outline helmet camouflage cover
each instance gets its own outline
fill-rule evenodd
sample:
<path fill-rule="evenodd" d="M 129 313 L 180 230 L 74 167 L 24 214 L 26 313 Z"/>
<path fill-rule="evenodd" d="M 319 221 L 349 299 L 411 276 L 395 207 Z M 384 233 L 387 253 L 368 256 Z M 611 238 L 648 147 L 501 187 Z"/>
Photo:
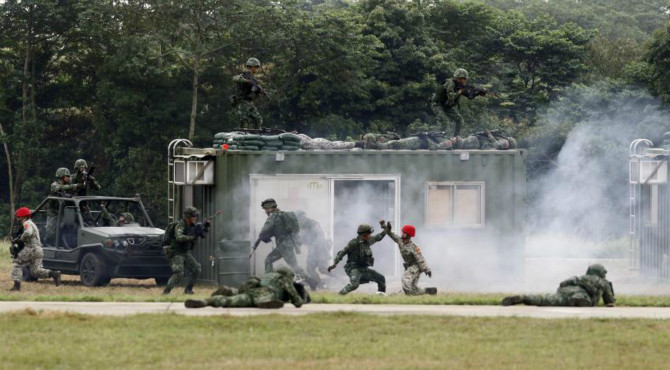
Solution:
<path fill-rule="evenodd" d="M 359 235 L 371 233 L 375 230 L 370 225 L 366 224 L 362 224 L 358 226 L 357 232 Z"/>
<path fill-rule="evenodd" d="M 459 68 L 455 70 L 454 74 L 454 78 L 468 78 L 468 71 L 462 68 Z"/>
<path fill-rule="evenodd" d="M 76 160 L 74 165 L 74 169 L 78 169 L 82 167 L 87 167 L 87 162 L 83 159 L 79 159 L 77 160 Z"/>
<path fill-rule="evenodd" d="M 193 217 L 197 217 L 198 215 L 198 211 L 195 207 L 191 206 L 187 207 L 186 207 L 183 213 L 185 218 Z"/>
<path fill-rule="evenodd" d="M 256 67 L 260 67 L 260 60 L 254 57 L 250 57 L 246 62 L 246 66 L 248 67 L 252 67 L 252 66 Z"/>
<path fill-rule="evenodd" d="M 64 167 L 62 167 L 57 169 L 55 177 L 60 178 L 66 176 L 71 176 L 69 169 Z"/>
<path fill-rule="evenodd" d="M 285 266 L 282 266 L 278 268 L 274 271 L 285 276 L 291 280 L 293 280 L 295 275 L 294 274 L 294 273 L 290 268 Z"/>
<path fill-rule="evenodd" d="M 276 208 L 277 206 L 277 205 L 276 201 L 272 198 L 265 199 L 267 200 L 262 201 L 261 206 L 263 209 Z"/>
<path fill-rule="evenodd" d="M 129 212 L 123 212 L 125 213 L 121 213 L 121 217 L 123 217 L 125 221 L 125 223 L 134 223 L 134 216 Z"/>
<path fill-rule="evenodd" d="M 588 267 L 586 274 L 589 275 L 594 275 L 598 276 L 602 278 L 605 278 L 607 271 L 603 265 L 599 264 L 593 264 Z"/>

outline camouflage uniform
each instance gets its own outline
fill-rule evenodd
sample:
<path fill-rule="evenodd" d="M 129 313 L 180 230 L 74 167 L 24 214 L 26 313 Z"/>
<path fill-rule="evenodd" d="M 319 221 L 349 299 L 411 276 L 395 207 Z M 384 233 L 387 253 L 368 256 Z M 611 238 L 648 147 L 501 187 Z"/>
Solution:
<path fill-rule="evenodd" d="M 458 136 L 464 124 L 464 120 L 456 108 L 459 108 L 459 101 L 461 94 L 456 91 L 456 83 L 453 79 L 449 79 L 436 92 L 431 99 L 431 109 L 437 117 L 437 121 L 442 129 L 449 132 L 454 132 L 453 136 Z"/>
<path fill-rule="evenodd" d="M 407 243 L 404 242 L 402 238 L 389 229 L 385 230 L 390 238 L 394 240 L 398 246 L 399 250 L 404 262 L 405 271 L 402 276 L 401 280 L 403 292 L 407 295 L 422 295 L 426 293 L 424 289 L 417 286 L 420 274 L 425 272 L 430 273 L 430 270 L 426 263 L 424 258 L 418 246 L 411 240 Z"/>
<path fill-rule="evenodd" d="M 575 276 L 560 283 L 560 285 L 555 294 L 511 296 L 503 299 L 502 304 L 506 306 L 523 303 L 527 305 L 544 306 L 573 306 L 584 307 L 597 305 L 601 297 L 606 305 L 614 305 L 615 299 L 612 284 L 605 277 L 607 272 L 603 266 L 599 264 L 595 264 L 588 267 L 586 275 L 579 276 Z"/>
<path fill-rule="evenodd" d="M 195 224 L 187 226 L 184 220 L 180 220 L 174 227 L 174 236 L 172 241 L 166 252 L 171 268 L 172 274 L 166 285 L 164 293 L 169 291 L 181 282 L 185 275 L 185 271 L 189 271 L 189 280 L 186 287 L 185 292 L 189 292 L 197 281 L 198 277 L 201 272 L 201 266 L 188 251 L 194 247 L 197 237 L 193 235 L 189 235 L 190 230 L 195 227 Z"/>
<path fill-rule="evenodd" d="M 254 88 L 252 81 L 250 72 L 246 72 L 235 76 L 232 79 L 235 85 L 235 91 L 230 100 L 237 109 L 240 119 L 240 128 L 248 128 L 261 129 L 263 121 L 261 116 L 253 102 L 261 94 L 261 90 Z M 248 66 L 260 66 L 260 62 L 255 58 L 249 58 L 246 64 Z"/>
<path fill-rule="evenodd" d="M 69 176 L 70 174 L 68 168 L 59 168 L 56 173 L 57 180 L 50 185 L 50 196 L 61 197 L 72 197 L 80 187 L 80 185 L 71 183 L 69 184 L 64 183 L 61 179 L 64 176 Z M 59 202 L 56 200 L 50 200 L 47 205 L 47 217 L 45 241 L 46 244 L 55 244 L 56 230 L 57 225 L 56 225 L 59 209 Z"/>
<path fill-rule="evenodd" d="M 85 181 L 84 175 L 81 171 L 77 171 L 77 172 L 72 179 L 72 184 L 79 184 L 79 188 L 75 193 L 76 196 L 84 196 L 88 195 L 89 188 L 96 190 L 101 190 L 101 185 L 97 182 L 93 176 L 88 176 L 88 188 Z"/>
<path fill-rule="evenodd" d="M 306 271 L 317 286 L 321 283 L 319 273 L 328 274 L 327 268 L 330 257 L 329 245 L 324 233 L 319 223 L 315 220 L 309 218 L 304 215 L 304 212 L 296 211 L 295 213 L 298 219 L 300 227 L 300 239 L 303 244 L 307 245 L 307 262 Z"/>
<path fill-rule="evenodd" d="M 300 293 L 296 288 L 297 283 L 293 283 L 294 273 L 287 268 L 283 267 L 274 272 L 266 274 L 261 278 L 252 277 L 243 283 L 239 289 L 227 287 L 223 287 L 214 292 L 212 297 L 202 300 L 189 300 L 185 302 L 186 307 L 195 308 L 207 306 L 220 307 L 247 307 L 270 308 L 282 308 L 285 302 L 290 302 L 296 307 L 300 307 L 305 303 L 309 302 L 309 295 L 305 292 L 303 286 Z"/>
<path fill-rule="evenodd" d="M 291 217 L 285 212 L 277 210 L 269 214 L 267 219 L 259 235 L 259 239 L 267 243 L 274 237 L 276 242 L 276 248 L 272 250 L 265 259 L 265 273 L 273 272 L 273 263 L 283 258 L 288 265 L 295 271 L 303 277 L 308 277 L 305 271 L 297 264 L 296 251 L 300 253 L 300 247 L 297 241 L 298 236 L 289 232 L 286 228 L 284 217 Z"/>
<path fill-rule="evenodd" d="M 24 248 L 19 252 L 17 257 L 13 261 L 13 266 L 11 272 L 11 277 L 13 281 L 17 282 L 21 280 L 23 274 L 22 267 L 25 266 L 30 270 L 32 276 L 36 278 L 49 278 L 54 276 L 51 270 L 44 269 L 42 264 L 43 254 L 39 231 L 37 227 L 32 220 L 29 219 L 23 222 L 23 233 L 19 240 L 24 243 Z"/>
<path fill-rule="evenodd" d="M 386 292 L 385 278 L 382 274 L 370 268 L 375 263 L 370 246 L 382 240 L 386 234 L 386 230 L 380 233 L 371 237 L 367 241 L 362 239 L 359 232 L 359 237 L 351 240 L 344 249 L 338 252 L 335 258 L 332 266 L 336 266 L 346 254 L 348 258 L 344 268 L 351 281 L 338 293 L 344 295 L 358 288 L 360 284 L 372 282 L 377 283 L 379 292 Z"/>

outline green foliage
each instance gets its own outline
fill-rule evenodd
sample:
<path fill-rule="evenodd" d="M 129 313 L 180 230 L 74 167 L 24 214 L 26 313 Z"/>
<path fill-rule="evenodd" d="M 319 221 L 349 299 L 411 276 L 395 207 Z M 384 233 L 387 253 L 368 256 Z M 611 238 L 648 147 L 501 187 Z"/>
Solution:
<path fill-rule="evenodd" d="M 648 72 L 649 74 L 647 80 L 651 91 L 665 102 L 670 102 L 670 25 L 664 29 L 658 30 L 649 41 L 643 59 L 649 66 Z"/>

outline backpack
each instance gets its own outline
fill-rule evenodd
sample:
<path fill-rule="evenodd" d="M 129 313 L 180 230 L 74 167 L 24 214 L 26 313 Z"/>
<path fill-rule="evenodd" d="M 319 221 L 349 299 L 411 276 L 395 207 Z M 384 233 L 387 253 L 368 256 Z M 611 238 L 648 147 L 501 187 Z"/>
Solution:
<path fill-rule="evenodd" d="M 172 222 L 166 227 L 165 232 L 163 236 L 163 245 L 165 246 L 169 246 L 171 245 L 173 240 L 174 240 L 174 236 L 175 226 L 179 223 L 176 221 Z"/>
<path fill-rule="evenodd" d="M 285 231 L 289 234 L 297 234 L 300 230 L 299 224 L 296 215 L 292 212 L 283 212 L 282 219 L 282 220 L 284 224 Z"/>

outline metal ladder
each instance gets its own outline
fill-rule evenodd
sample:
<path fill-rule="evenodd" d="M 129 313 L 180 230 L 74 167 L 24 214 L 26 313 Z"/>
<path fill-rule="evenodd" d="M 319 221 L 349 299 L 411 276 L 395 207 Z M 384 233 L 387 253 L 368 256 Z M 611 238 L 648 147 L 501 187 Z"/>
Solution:
<path fill-rule="evenodd" d="M 637 205 L 637 194 L 641 185 L 639 183 L 641 167 L 641 159 L 644 155 L 639 152 L 644 148 L 640 148 L 640 145 L 644 145 L 648 148 L 653 147 L 653 143 L 647 139 L 636 139 L 629 145 L 629 172 L 630 170 L 630 164 L 636 161 L 637 163 L 637 173 L 634 178 L 633 174 L 629 174 L 629 214 L 630 219 L 629 226 L 629 251 L 630 255 L 629 260 L 629 267 L 631 271 L 639 271 L 639 259 L 638 242 L 636 232 L 639 221 L 636 213 Z M 638 179 L 636 184 L 630 181 L 633 178 Z"/>
<path fill-rule="evenodd" d="M 174 139 L 169 143 L 167 151 L 168 151 L 168 165 L 167 169 L 168 171 L 167 198 L 168 206 L 167 204 L 168 223 L 174 222 L 177 218 L 178 207 L 175 205 L 176 200 L 177 184 L 175 184 L 174 171 L 174 163 L 176 158 L 185 158 L 188 156 L 177 155 L 176 151 L 178 147 L 194 147 L 191 141 L 187 139 Z"/>

